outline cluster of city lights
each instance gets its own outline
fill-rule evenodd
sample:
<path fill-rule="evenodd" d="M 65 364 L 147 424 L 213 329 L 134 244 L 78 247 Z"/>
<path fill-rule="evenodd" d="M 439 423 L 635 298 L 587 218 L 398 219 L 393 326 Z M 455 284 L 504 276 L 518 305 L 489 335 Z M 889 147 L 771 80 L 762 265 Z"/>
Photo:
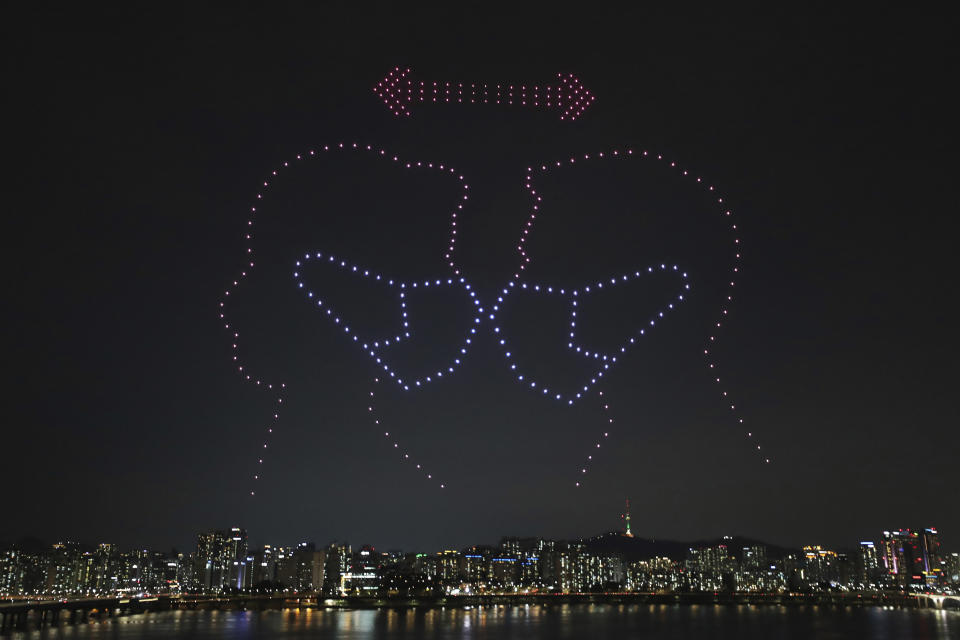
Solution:
<path fill-rule="evenodd" d="M 392 113 L 397 116 L 411 116 L 410 104 L 415 102 L 432 103 L 456 103 L 514 105 L 561 110 L 561 120 L 575 121 L 596 98 L 591 94 L 573 74 L 558 74 L 558 85 L 493 84 L 440 81 L 427 82 L 412 80 L 411 69 L 396 67 L 387 74 L 373 89 Z"/>

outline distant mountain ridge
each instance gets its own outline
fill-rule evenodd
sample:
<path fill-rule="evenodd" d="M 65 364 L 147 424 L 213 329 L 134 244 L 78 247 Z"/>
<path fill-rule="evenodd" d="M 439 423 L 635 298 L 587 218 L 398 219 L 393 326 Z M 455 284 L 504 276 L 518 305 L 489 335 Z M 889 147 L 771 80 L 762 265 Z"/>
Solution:
<path fill-rule="evenodd" d="M 0 541 L 0 550 L 14 549 L 24 553 L 35 554 L 52 550 L 53 543 L 33 536 L 25 536 L 15 541 Z M 89 552 L 94 550 L 96 546 L 85 543 L 76 543 L 76 548 L 83 552 Z"/>
<path fill-rule="evenodd" d="M 766 547 L 768 558 L 774 560 L 781 559 L 791 553 L 799 553 L 799 549 L 783 547 L 750 538 L 738 536 L 690 541 L 665 540 L 636 537 L 628 538 L 621 532 L 608 532 L 581 540 L 591 552 L 599 554 L 619 554 L 626 560 L 631 561 L 647 559 L 655 557 L 666 557 L 676 561 L 683 561 L 691 548 L 727 545 L 730 555 L 740 559 L 744 547 L 759 545 Z M 0 541 L 0 550 L 9 549 L 17 549 L 26 553 L 39 553 L 51 550 L 51 544 L 35 537 L 24 537 L 16 541 Z M 82 543 L 78 545 L 81 551 L 92 551 L 95 546 Z"/>
<path fill-rule="evenodd" d="M 730 555 L 740 559 L 743 547 L 764 546 L 770 559 L 780 559 L 791 553 L 798 553 L 798 549 L 787 548 L 746 537 L 736 536 L 686 542 L 682 541 L 651 539 L 636 537 L 628 537 L 620 532 L 608 532 L 583 540 L 588 550 L 600 554 L 620 554 L 625 560 L 632 561 L 647 559 L 655 557 L 666 557 L 676 561 L 683 561 L 687 556 L 689 549 L 694 548 L 727 545 Z"/>
<path fill-rule="evenodd" d="M 38 553 L 51 549 L 51 544 L 36 537 L 30 536 L 25 536 L 15 541 L 0 541 L 0 550 L 15 549 L 25 553 Z"/>

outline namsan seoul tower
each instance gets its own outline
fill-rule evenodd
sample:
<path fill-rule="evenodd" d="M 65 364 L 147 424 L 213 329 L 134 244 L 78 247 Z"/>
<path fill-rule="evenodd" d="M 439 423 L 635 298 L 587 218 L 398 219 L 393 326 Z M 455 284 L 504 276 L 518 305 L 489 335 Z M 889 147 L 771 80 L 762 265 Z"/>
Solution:
<path fill-rule="evenodd" d="M 625 522 L 625 537 L 631 538 L 634 537 L 631 530 L 630 515 L 630 501 L 628 497 L 626 500 L 626 510 L 622 517 L 624 518 Z"/>

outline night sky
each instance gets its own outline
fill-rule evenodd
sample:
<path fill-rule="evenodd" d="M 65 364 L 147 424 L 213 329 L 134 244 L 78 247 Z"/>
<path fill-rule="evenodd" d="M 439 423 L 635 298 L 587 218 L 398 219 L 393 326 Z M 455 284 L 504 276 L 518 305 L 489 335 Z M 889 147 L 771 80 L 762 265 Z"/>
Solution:
<path fill-rule="evenodd" d="M 158 6 L 138 11 L 16 9 L 3 19 L 5 102 L 4 401 L 0 541 L 32 536 L 192 550 L 197 530 L 244 525 L 255 544 L 338 540 L 423 551 L 496 541 L 501 535 L 586 536 L 619 527 L 624 498 L 632 501 L 635 533 L 678 540 L 742 534 L 784 545 L 850 546 L 890 528 L 937 526 L 948 550 L 960 550 L 956 320 L 953 307 L 956 192 L 952 47 L 957 25 L 935 15 L 833 13 L 628 10 L 582 5 L 577 13 L 478 6 L 453 12 L 409 6 L 359 11 L 298 3 L 253 9 Z M 566 165 L 534 177 L 541 206 L 526 248 L 532 259 L 521 280 L 568 290 L 643 269 L 643 276 L 591 296 L 578 307 L 578 339 L 606 354 L 655 317 L 657 322 L 573 408 L 525 386 L 530 377 L 563 391 L 578 387 L 597 368 L 567 349 L 570 306 L 557 295 L 509 295 L 497 320 L 529 377 L 516 381 L 485 313 L 460 368 L 409 393 L 392 383 L 373 384 L 376 366 L 304 293 L 325 298 L 361 336 L 390 336 L 400 325 L 397 290 L 316 261 L 296 269 L 298 256 L 321 252 L 401 282 L 446 279 L 450 212 L 458 211 L 456 263 L 487 311 L 521 263 L 515 247 L 531 212 L 527 167 Z M 597 98 L 575 122 L 561 121 L 557 111 L 492 105 L 412 105 L 410 118 L 394 117 L 371 89 L 396 65 L 411 68 L 415 80 L 544 85 L 572 72 Z M 434 286 L 407 299 L 412 338 L 383 353 L 412 380 L 456 358 L 476 311 L 462 288 Z M 229 300 L 242 358 L 258 379 L 286 385 L 279 421 L 273 421 L 275 395 L 241 380 L 217 304 L 243 268 L 250 206 L 259 206 L 252 241 L 258 263 Z M 733 299 L 708 361 L 702 352 L 728 292 L 734 236 L 743 248 Z M 672 160 L 714 186 L 735 215 L 736 235 L 703 190 L 668 166 Z M 673 264 L 689 275 L 690 291 L 661 321 L 656 313 L 682 291 Z M 661 154 L 665 161 L 597 158 L 615 149 Z M 455 174 L 396 166 L 392 158 L 455 167 Z M 297 162 L 295 157 L 343 142 L 349 149 Z"/>

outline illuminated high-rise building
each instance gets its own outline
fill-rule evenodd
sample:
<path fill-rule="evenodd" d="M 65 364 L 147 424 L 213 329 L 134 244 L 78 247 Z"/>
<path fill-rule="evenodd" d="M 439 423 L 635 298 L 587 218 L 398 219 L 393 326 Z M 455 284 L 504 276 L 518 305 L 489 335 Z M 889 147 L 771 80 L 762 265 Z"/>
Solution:
<path fill-rule="evenodd" d="M 939 567 L 941 556 L 941 546 L 937 529 L 932 527 L 924 529 L 921 535 L 922 547 L 924 559 L 924 570 L 929 572 Z"/>
<path fill-rule="evenodd" d="M 491 560 L 491 576 L 497 581 L 526 586 L 538 586 L 542 584 L 542 555 L 544 548 L 544 539 L 532 537 L 525 538 L 508 537 L 501 540 L 499 552 L 495 554 Z"/>
<path fill-rule="evenodd" d="M 883 569 L 892 582 L 899 585 L 916 584 L 927 584 L 936 585 L 941 581 L 943 572 L 939 539 L 937 529 L 929 528 L 922 532 L 905 529 L 894 531 L 884 531 L 880 547 L 880 558 Z"/>
<path fill-rule="evenodd" d="M 253 552 L 252 577 L 252 583 L 254 586 L 268 583 L 274 583 L 277 579 L 277 567 L 276 550 L 271 544 L 265 544 L 262 549 L 259 549 Z"/>
<path fill-rule="evenodd" d="M 727 545 L 722 544 L 714 546 L 688 549 L 685 565 L 692 588 L 703 590 L 713 590 L 725 588 L 725 579 L 734 579 L 736 571 L 736 559 L 730 555 Z"/>
<path fill-rule="evenodd" d="M 902 582 L 902 577 L 907 571 L 903 547 L 901 543 L 901 538 L 898 532 L 883 531 L 879 546 L 880 560 L 886 576 L 896 582 Z"/>
<path fill-rule="evenodd" d="M 585 572 L 589 567 L 585 566 L 580 557 L 585 547 L 582 543 L 568 542 L 555 544 L 551 553 L 553 568 L 552 573 L 554 577 L 554 587 L 563 592 L 582 592 L 585 581 Z"/>
<path fill-rule="evenodd" d="M 925 560 L 922 540 L 918 532 L 907 529 L 898 531 L 901 538 L 904 551 L 904 557 L 907 569 L 905 576 L 906 581 L 912 583 L 920 583 L 924 581 Z"/>
<path fill-rule="evenodd" d="M 804 546 L 803 550 L 804 554 L 804 577 L 809 584 L 823 583 L 838 583 L 840 579 L 840 562 L 838 554 L 834 551 L 824 549 L 819 546 Z"/>
<path fill-rule="evenodd" d="M 871 541 L 861 541 L 858 548 L 857 565 L 857 580 L 864 585 L 875 584 L 881 574 L 881 567 L 880 558 L 875 544 Z"/>
<path fill-rule="evenodd" d="M 745 571 L 755 572 L 767 569 L 767 550 L 765 546 L 761 545 L 753 545 L 755 546 L 745 547 L 742 550 L 741 568 Z"/>
<path fill-rule="evenodd" d="M 275 581 L 283 586 L 285 590 L 292 592 L 298 590 L 298 564 L 295 556 L 296 551 L 294 547 L 285 546 L 287 547 L 276 547 L 273 549 L 274 553 L 275 571 L 274 576 Z"/>
<path fill-rule="evenodd" d="M 195 561 L 195 552 L 188 554 L 178 554 L 177 560 L 176 577 L 178 589 L 184 592 L 194 592 L 197 590 L 195 586 L 196 581 L 194 577 L 196 564 Z"/>
<path fill-rule="evenodd" d="M 519 580 L 518 569 L 518 559 L 515 555 L 499 554 L 494 554 L 490 559 L 489 576 L 492 584 L 500 588 L 511 587 Z"/>
<path fill-rule="evenodd" d="M 741 551 L 741 558 L 739 570 L 736 575 L 737 589 L 748 591 L 775 591 L 783 587 L 783 573 L 768 557 L 767 547 L 763 545 L 753 545 L 748 547 L 743 547 Z"/>
<path fill-rule="evenodd" d="M 437 576 L 442 580 L 449 583 L 457 580 L 459 576 L 460 560 L 460 555 L 459 551 L 453 550 L 446 550 L 438 553 L 438 561 Z"/>
<path fill-rule="evenodd" d="M 340 575 L 340 593 L 347 595 L 371 595 L 375 593 L 378 587 L 380 564 L 380 556 L 372 546 L 364 545 L 351 559 L 348 571 Z"/>
<path fill-rule="evenodd" d="M 79 545 L 74 542 L 59 542 L 54 544 L 47 561 L 44 593 L 60 596 L 76 594 L 80 592 L 80 583 L 78 579 L 78 571 L 80 567 L 82 554 L 79 550 Z"/>
<path fill-rule="evenodd" d="M 19 550 L 10 550 L 0 552 L 0 596 L 15 595 L 19 595 L 23 593 L 23 573 L 21 565 L 21 554 Z"/>
<path fill-rule="evenodd" d="M 960 586 L 960 553 L 954 553 L 944 556 L 945 579 L 948 584 L 956 586 Z"/>
<path fill-rule="evenodd" d="M 313 543 L 299 543 L 295 555 L 297 570 L 297 592 L 314 592 L 321 591 L 323 586 L 326 554 L 322 549 L 318 551 Z"/>
<path fill-rule="evenodd" d="M 220 593 L 236 589 L 242 589 L 246 586 L 247 558 L 247 537 L 245 529 L 235 527 L 229 530 L 217 530 L 198 534 L 195 558 L 195 577 L 198 589 L 210 593 Z"/>
<path fill-rule="evenodd" d="M 936 528 L 930 527 L 923 530 L 920 536 L 924 567 L 923 572 L 924 580 L 927 585 L 933 587 L 942 585 L 946 582 L 945 569 L 938 532 Z"/>
<path fill-rule="evenodd" d="M 467 549 L 460 555 L 461 565 L 460 573 L 464 580 L 475 585 L 485 585 L 490 575 L 490 559 L 493 554 L 493 550 L 488 547 L 480 546 L 474 546 Z"/>
<path fill-rule="evenodd" d="M 501 539 L 499 547 L 501 554 L 514 556 L 519 555 L 521 547 L 521 542 L 519 537 L 505 537 Z"/>
<path fill-rule="evenodd" d="M 328 595 L 342 595 L 342 577 L 349 572 L 352 558 L 352 550 L 350 544 L 332 543 L 326 547 L 325 567 L 323 581 L 323 592 Z"/>

